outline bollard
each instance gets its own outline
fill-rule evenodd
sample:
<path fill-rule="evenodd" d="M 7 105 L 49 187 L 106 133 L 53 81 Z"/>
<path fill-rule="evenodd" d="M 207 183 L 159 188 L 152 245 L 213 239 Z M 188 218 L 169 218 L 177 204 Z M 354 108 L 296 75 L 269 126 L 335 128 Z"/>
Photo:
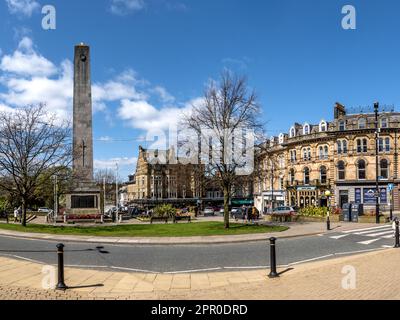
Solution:
<path fill-rule="evenodd" d="M 270 237 L 270 258 L 271 270 L 269 275 L 267 276 L 270 278 L 275 278 L 279 277 L 279 274 L 277 273 L 276 260 L 276 238 L 272 237 L 271 239 Z"/>
<path fill-rule="evenodd" d="M 328 214 L 327 218 L 327 222 L 326 220 L 327 224 L 327 230 L 330 231 L 331 230 L 330 223 L 330 218 Z"/>
<path fill-rule="evenodd" d="M 399 221 L 396 217 L 395 224 L 395 248 L 399 248 L 400 246 L 400 236 L 399 225 Z"/>
<path fill-rule="evenodd" d="M 63 290 L 65 291 L 68 287 L 65 285 L 64 280 L 64 246 L 63 244 L 59 244 L 57 245 L 58 265 L 58 283 L 56 289 L 59 290 Z"/>

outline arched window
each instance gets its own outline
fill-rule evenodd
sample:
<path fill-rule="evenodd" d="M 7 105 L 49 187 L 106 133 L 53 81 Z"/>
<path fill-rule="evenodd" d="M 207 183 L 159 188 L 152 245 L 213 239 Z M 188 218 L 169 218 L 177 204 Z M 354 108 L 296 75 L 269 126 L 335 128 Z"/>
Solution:
<path fill-rule="evenodd" d="M 306 161 L 311 161 L 311 149 L 309 146 L 308 148 L 304 148 L 303 151 L 303 160 Z"/>
<path fill-rule="evenodd" d="M 358 121 L 358 129 L 366 129 L 367 123 L 366 119 L 364 118 L 360 118 Z"/>
<path fill-rule="evenodd" d="M 320 180 L 321 184 L 326 184 L 327 182 L 327 170 L 325 166 L 322 166 L 320 169 Z"/>
<path fill-rule="evenodd" d="M 339 161 L 338 164 L 338 180 L 345 180 L 345 165 L 344 161 Z"/>
<path fill-rule="evenodd" d="M 290 138 L 292 138 L 296 136 L 296 132 L 295 127 L 292 127 L 290 130 Z"/>
<path fill-rule="evenodd" d="M 365 138 L 361 139 L 357 139 L 357 152 L 360 153 L 366 153 L 368 150 L 368 140 Z"/>
<path fill-rule="evenodd" d="M 295 179 L 295 173 L 294 169 L 291 169 L 289 173 L 290 184 L 293 185 L 294 185 Z"/>
<path fill-rule="evenodd" d="M 310 125 L 306 123 L 305 125 L 304 123 L 303 130 L 303 135 L 307 135 L 310 134 Z"/>
<path fill-rule="evenodd" d="M 388 119 L 386 118 L 382 118 L 380 122 L 380 127 L 383 128 L 388 128 Z"/>
<path fill-rule="evenodd" d="M 380 175 L 381 179 L 388 179 L 389 177 L 389 165 L 388 160 L 384 159 L 383 158 L 380 162 Z"/>
<path fill-rule="evenodd" d="M 328 146 L 320 146 L 319 149 L 319 158 L 320 160 L 324 160 L 328 159 L 329 153 L 328 155 L 329 151 Z"/>
<path fill-rule="evenodd" d="M 359 160 L 358 163 L 358 179 L 361 180 L 365 180 L 366 178 L 366 164 L 364 160 Z"/>
<path fill-rule="evenodd" d="M 305 185 L 309 185 L 310 183 L 310 171 L 308 167 L 306 167 L 303 172 L 304 174 L 304 183 Z"/>
<path fill-rule="evenodd" d="M 282 132 L 279 136 L 279 144 L 283 144 L 284 142 L 284 135 Z"/>
<path fill-rule="evenodd" d="M 319 125 L 319 131 L 322 132 L 326 132 L 327 130 L 327 125 L 326 121 L 322 120 Z"/>

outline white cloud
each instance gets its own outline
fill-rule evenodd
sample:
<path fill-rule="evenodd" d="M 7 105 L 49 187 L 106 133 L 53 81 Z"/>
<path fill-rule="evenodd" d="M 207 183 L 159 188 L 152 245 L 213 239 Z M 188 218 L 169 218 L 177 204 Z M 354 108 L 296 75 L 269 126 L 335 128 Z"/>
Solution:
<path fill-rule="evenodd" d="M 175 97 L 170 94 L 165 88 L 160 86 L 157 86 L 153 88 L 152 91 L 159 96 L 162 102 L 167 103 L 171 103 L 175 101 Z"/>
<path fill-rule="evenodd" d="M 191 111 L 194 104 L 200 103 L 201 97 L 188 102 L 182 107 L 165 107 L 158 109 L 146 101 L 133 101 L 125 99 L 121 101 L 121 105 L 118 111 L 118 116 L 122 119 L 128 122 L 131 127 L 148 131 L 151 130 L 166 130 L 172 127 L 178 127 L 180 121 L 184 115 Z"/>
<path fill-rule="evenodd" d="M 24 76 L 49 76 L 53 75 L 58 71 L 54 64 L 39 54 L 35 52 L 32 41 L 29 37 L 24 37 L 20 42 L 17 50 L 11 55 L 6 55 L 2 57 L 0 65 L 0 69 L 6 72 L 13 73 Z"/>
<path fill-rule="evenodd" d="M 40 7 L 39 3 L 34 0 L 6 0 L 10 13 L 22 15 L 30 17 L 34 11 L 38 9 Z"/>
<path fill-rule="evenodd" d="M 126 157 L 122 157 L 124 158 L 114 158 L 102 160 L 96 159 L 94 161 L 94 165 L 95 169 L 99 170 L 100 169 L 116 169 L 116 164 L 118 163 L 119 168 L 128 167 L 133 168 L 135 167 L 137 162 L 137 158 L 135 157 L 130 158 Z"/>
<path fill-rule="evenodd" d="M 34 47 L 33 41 L 28 37 L 23 37 L 14 53 L 0 57 L 0 71 L 4 71 L 0 76 L 0 85 L 4 86 L 6 90 L 0 93 L 0 103 L 12 107 L 19 107 L 31 104 L 45 103 L 50 111 L 57 113 L 60 118 L 67 119 L 71 119 L 72 114 L 73 96 L 73 65 L 71 61 L 67 59 L 57 66 L 37 52 Z M 143 91 L 139 92 L 135 88 L 144 85 L 144 81 L 136 79 L 136 75 L 133 70 L 129 69 L 111 79 L 103 83 L 99 82 L 92 85 L 93 112 L 99 112 L 100 111 L 107 115 L 107 103 L 124 99 L 130 99 L 135 100 L 148 98 L 147 94 Z"/>
<path fill-rule="evenodd" d="M 111 12 L 118 15 L 125 15 L 133 12 L 142 10 L 145 6 L 145 2 L 142 0 L 111 0 Z"/>

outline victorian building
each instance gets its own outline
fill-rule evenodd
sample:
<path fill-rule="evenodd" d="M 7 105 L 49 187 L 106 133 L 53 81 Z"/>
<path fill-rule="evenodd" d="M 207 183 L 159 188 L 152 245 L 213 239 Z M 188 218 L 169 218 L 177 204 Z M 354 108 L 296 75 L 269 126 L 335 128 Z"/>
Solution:
<path fill-rule="evenodd" d="M 122 191 L 123 195 L 124 203 L 130 205 L 147 207 L 165 203 L 169 203 L 178 206 L 218 206 L 223 204 L 223 193 L 217 180 L 212 178 L 207 178 L 205 164 L 191 164 L 189 160 L 177 162 L 175 152 L 173 148 L 165 151 L 149 150 L 139 147 L 139 154 L 135 174 L 130 176 L 129 180 L 124 186 Z M 232 205 L 253 204 L 253 183 L 250 177 L 243 177 L 232 190 Z"/>
<path fill-rule="evenodd" d="M 288 133 L 282 133 L 277 137 L 273 137 L 262 146 L 258 155 L 260 173 L 254 182 L 255 196 L 255 205 L 261 210 L 272 205 L 286 205 L 304 207 L 312 205 L 317 206 L 326 206 L 328 201 L 324 196 L 326 189 L 331 191 L 330 205 L 341 207 L 345 203 L 358 203 L 363 204 L 365 208 L 374 207 L 376 199 L 376 161 L 375 157 L 376 143 L 375 116 L 372 110 L 368 112 L 349 113 L 343 105 L 337 103 L 334 109 L 334 121 L 328 121 L 322 120 L 317 124 L 306 123 L 302 124 L 295 123 L 290 129 Z M 377 142 L 379 153 L 378 167 L 380 199 L 380 204 L 385 207 L 390 205 L 392 196 L 395 209 L 400 209 L 399 195 L 398 154 L 398 131 L 400 127 L 400 113 L 392 111 L 379 113 L 379 133 Z"/>

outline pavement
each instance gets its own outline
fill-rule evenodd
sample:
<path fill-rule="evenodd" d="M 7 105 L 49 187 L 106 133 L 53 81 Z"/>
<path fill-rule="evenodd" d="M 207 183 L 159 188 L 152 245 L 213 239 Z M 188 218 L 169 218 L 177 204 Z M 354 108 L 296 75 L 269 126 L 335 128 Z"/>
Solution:
<path fill-rule="evenodd" d="M 176 245 L 199 244 L 212 244 L 235 243 L 239 243 L 257 241 L 265 241 L 272 237 L 283 239 L 287 238 L 309 236 L 321 234 L 326 232 L 326 223 L 310 222 L 302 223 L 279 223 L 279 225 L 289 226 L 288 230 L 280 232 L 257 234 L 236 235 L 222 236 L 206 236 L 184 237 L 105 237 L 83 236 L 64 235 L 44 234 L 3 230 L 0 229 L 0 236 L 9 236 L 26 239 L 50 240 L 62 242 L 104 243 L 107 244 L 118 244 L 159 245 Z M 332 232 L 340 232 L 355 228 L 367 228 L 372 224 L 351 223 L 341 222 L 339 223 L 332 223 Z"/>
<path fill-rule="evenodd" d="M 337 300 L 400 299 L 400 253 L 399 249 L 387 249 L 379 251 L 353 256 L 278 268 L 279 278 L 271 279 L 267 277 L 269 270 L 265 269 L 228 272 L 216 272 L 181 274 L 161 274 L 116 272 L 71 268 L 65 268 L 65 283 L 71 288 L 64 292 L 56 291 L 52 288 L 44 289 L 43 285 L 50 283 L 49 279 L 55 280 L 55 270 L 51 267 L 29 261 L 0 257 L 0 300 L 42 299 L 71 300 L 107 299 L 116 300 L 177 300 L 263 300 L 278 299 Z"/>

